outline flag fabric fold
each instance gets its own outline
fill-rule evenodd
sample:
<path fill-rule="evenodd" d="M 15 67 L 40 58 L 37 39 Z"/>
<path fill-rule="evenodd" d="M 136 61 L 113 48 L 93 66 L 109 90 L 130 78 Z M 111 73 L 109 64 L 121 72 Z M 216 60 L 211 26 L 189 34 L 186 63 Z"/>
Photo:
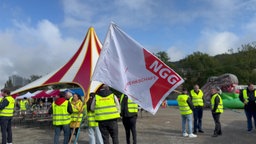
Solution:
<path fill-rule="evenodd" d="M 115 24 L 111 23 L 104 43 L 93 74 L 91 80 L 98 81 L 108 85 L 113 88 L 125 94 L 144 109 L 153 114 L 155 114 L 161 104 L 169 94 L 185 81 L 174 71 L 155 56 L 148 51 L 141 45 L 133 39 L 123 31 Z"/>

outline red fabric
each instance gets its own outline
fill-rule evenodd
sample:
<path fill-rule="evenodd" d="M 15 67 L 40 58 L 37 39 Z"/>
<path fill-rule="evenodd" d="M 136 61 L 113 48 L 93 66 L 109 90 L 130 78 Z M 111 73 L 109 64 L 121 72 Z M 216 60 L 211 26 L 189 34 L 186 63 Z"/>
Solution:
<path fill-rule="evenodd" d="M 51 97 L 55 97 L 59 95 L 60 91 L 61 90 L 53 90 L 52 92 L 48 93 L 47 97 L 50 98 Z"/>
<path fill-rule="evenodd" d="M 55 104 L 59 106 L 60 105 L 65 102 L 66 99 L 62 97 L 61 98 L 57 98 L 55 102 Z"/>
<path fill-rule="evenodd" d="M 20 96 L 17 94 L 12 95 L 12 96 L 15 100 L 17 96 Z M 1 95 L 0 94 L 0 96 L 1 96 Z"/>
<path fill-rule="evenodd" d="M 33 98 L 43 98 L 48 96 L 48 95 L 45 91 L 41 91 L 41 92 L 32 97 Z"/>

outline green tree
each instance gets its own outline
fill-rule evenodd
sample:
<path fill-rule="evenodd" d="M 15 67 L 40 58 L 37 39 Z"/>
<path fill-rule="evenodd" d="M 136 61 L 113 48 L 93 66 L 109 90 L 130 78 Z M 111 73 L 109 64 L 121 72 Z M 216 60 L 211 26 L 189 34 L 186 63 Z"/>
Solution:
<path fill-rule="evenodd" d="M 4 88 L 11 90 L 13 90 L 14 89 L 11 79 L 8 79 L 8 82 L 7 80 L 4 86 Z"/>
<path fill-rule="evenodd" d="M 31 75 L 29 81 L 30 82 L 32 82 L 42 77 L 42 76 L 35 75 Z"/>
<path fill-rule="evenodd" d="M 167 53 L 163 51 L 159 51 L 161 52 L 158 52 L 154 55 L 156 56 L 162 61 L 166 64 L 169 65 L 170 63 L 170 59 Z"/>
<path fill-rule="evenodd" d="M 186 87 L 191 88 L 192 88 L 194 84 L 198 84 L 201 86 L 205 84 L 208 77 L 217 73 L 218 72 L 214 69 L 217 67 L 219 67 L 219 65 L 217 61 L 212 57 L 207 54 L 199 52 L 196 52 L 191 55 L 188 56 L 184 59 L 179 62 L 181 63 L 183 70 L 184 68 L 184 76 L 186 80 L 185 83 Z"/>

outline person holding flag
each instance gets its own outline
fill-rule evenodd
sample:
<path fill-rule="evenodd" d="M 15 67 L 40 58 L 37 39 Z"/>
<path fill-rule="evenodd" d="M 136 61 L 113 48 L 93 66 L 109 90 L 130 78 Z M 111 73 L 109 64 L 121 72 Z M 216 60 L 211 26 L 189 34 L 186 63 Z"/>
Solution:
<path fill-rule="evenodd" d="M 83 102 L 81 96 L 79 94 L 75 93 L 73 96 L 72 101 L 71 99 L 71 104 L 73 112 L 71 115 L 70 130 L 71 128 L 70 138 L 72 138 L 72 134 L 73 132 L 75 136 L 77 136 L 79 128 L 80 127 L 83 116 Z"/>
<path fill-rule="evenodd" d="M 117 121 L 120 117 L 120 106 L 119 102 L 117 98 L 109 88 L 110 87 L 104 84 L 103 84 L 98 93 L 97 92 L 94 98 L 93 98 L 91 106 L 91 110 L 95 112 L 95 120 L 98 122 L 99 126 L 103 139 L 104 144 L 109 144 L 109 135 L 111 136 L 113 144 L 119 144 L 118 135 L 118 126 Z"/>

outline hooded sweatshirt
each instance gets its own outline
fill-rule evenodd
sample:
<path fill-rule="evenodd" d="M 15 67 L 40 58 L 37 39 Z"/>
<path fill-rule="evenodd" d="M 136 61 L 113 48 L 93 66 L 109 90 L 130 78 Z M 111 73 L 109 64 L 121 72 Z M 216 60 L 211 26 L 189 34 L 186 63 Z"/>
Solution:
<path fill-rule="evenodd" d="M 64 103 L 66 99 L 62 97 L 58 98 L 57 98 L 54 103 L 59 106 L 63 104 Z M 69 114 L 73 113 L 72 107 L 70 102 L 68 102 L 68 106 L 67 110 Z M 50 114 L 54 113 L 53 112 L 53 111 L 52 107 L 51 107 L 48 112 Z"/>

